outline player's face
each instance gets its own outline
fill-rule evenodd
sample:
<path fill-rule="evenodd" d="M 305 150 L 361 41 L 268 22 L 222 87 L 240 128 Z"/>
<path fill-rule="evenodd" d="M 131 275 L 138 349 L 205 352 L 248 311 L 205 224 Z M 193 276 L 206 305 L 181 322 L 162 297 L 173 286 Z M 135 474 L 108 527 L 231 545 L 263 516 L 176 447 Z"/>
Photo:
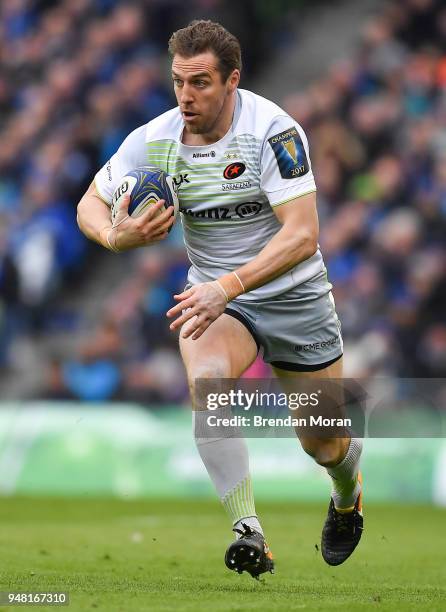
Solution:
<path fill-rule="evenodd" d="M 218 67 L 218 60 L 212 52 L 208 51 L 190 58 L 175 55 L 173 59 L 172 72 L 175 93 L 182 115 L 186 130 L 193 134 L 209 134 L 216 133 L 222 128 L 229 129 L 232 118 L 232 105 L 233 94 L 239 82 L 240 74 L 238 70 L 234 70 L 224 83 Z M 229 117 L 229 124 L 225 126 Z"/>

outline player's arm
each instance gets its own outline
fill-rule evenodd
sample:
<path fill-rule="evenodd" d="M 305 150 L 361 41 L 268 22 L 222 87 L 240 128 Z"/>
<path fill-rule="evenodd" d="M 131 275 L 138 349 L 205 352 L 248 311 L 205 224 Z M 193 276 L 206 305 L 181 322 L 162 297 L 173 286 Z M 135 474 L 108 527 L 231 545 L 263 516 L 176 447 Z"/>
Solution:
<path fill-rule="evenodd" d="M 84 234 L 88 238 L 107 248 L 111 248 L 107 244 L 107 233 L 112 227 L 110 209 L 108 205 L 102 200 L 97 191 L 93 182 L 92 182 L 80 201 L 77 207 L 77 220 L 79 228 Z"/>
<path fill-rule="evenodd" d="M 160 213 L 165 201 L 160 200 L 141 215 L 135 218 L 128 216 L 129 196 L 123 197 L 119 210 L 112 223 L 110 208 L 114 192 L 124 174 L 133 168 L 144 165 L 147 155 L 145 137 L 147 126 L 143 125 L 136 129 L 127 136 L 116 152 L 100 170 L 80 201 L 77 208 L 77 218 L 80 229 L 88 238 L 109 249 L 116 252 L 129 250 L 137 247 L 149 245 L 166 237 L 169 229 L 174 221 L 172 206 Z"/>
<path fill-rule="evenodd" d="M 174 297 L 179 303 L 167 312 L 167 317 L 179 316 L 170 326 L 172 330 L 178 328 L 191 318 L 196 317 L 195 321 L 182 336 L 197 339 L 218 316 L 223 313 L 228 302 L 241 294 L 261 286 L 275 279 L 310 257 L 316 252 L 319 228 L 316 206 L 316 194 L 313 192 L 296 198 L 274 208 L 277 217 L 282 225 L 280 229 L 253 260 L 232 272 L 224 275 L 215 281 L 198 285 Z"/>
<path fill-rule="evenodd" d="M 312 256 L 318 249 L 319 226 L 316 205 L 316 191 L 293 199 L 283 204 L 274 207 L 274 211 L 282 226 L 281 228 L 258 254 L 255 258 L 235 271 L 236 273 L 235 282 L 229 278 L 227 282 L 222 278 L 220 282 L 224 284 L 228 283 L 228 289 L 231 293 L 230 299 L 268 283 Z"/>
<path fill-rule="evenodd" d="M 166 238 L 169 229 L 173 223 L 172 207 L 168 207 L 165 211 L 158 213 L 164 206 L 164 200 L 160 200 L 139 217 L 133 218 L 128 216 L 128 208 L 130 201 L 129 195 L 124 197 L 118 214 L 113 225 L 111 219 L 110 208 L 100 196 L 93 181 L 77 206 L 77 221 L 80 229 L 88 238 L 115 252 L 124 251 L 142 246 L 147 246 Z"/>

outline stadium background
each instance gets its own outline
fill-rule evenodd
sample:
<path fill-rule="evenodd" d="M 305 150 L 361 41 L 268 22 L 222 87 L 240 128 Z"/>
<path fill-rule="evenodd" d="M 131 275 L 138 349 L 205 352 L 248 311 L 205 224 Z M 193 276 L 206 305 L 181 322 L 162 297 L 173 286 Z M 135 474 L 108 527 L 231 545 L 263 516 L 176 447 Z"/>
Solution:
<path fill-rule="evenodd" d="M 445 211 L 446 207 L 446 9 L 433 0 L 349 2 L 332 3 L 276 0 L 233 2 L 218 0 L 124 2 L 116 0 L 42 1 L 10 0 L 0 6 L 0 398 L 0 490 L 3 494 L 110 495 L 125 497 L 212 497 L 212 490 L 192 443 L 186 382 L 174 338 L 164 320 L 173 293 L 183 286 L 187 268 L 179 223 L 164 245 L 116 256 L 86 241 L 76 227 L 75 207 L 97 169 L 108 159 L 129 131 L 174 106 L 166 47 L 170 33 L 195 17 L 218 19 L 241 39 L 244 64 L 242 85 L 279 102 L 307 130 L 317 185 L 322 247 L 344 331 L 346 374 L 352 377 L 442 378 L 446 370 Z M 426 501 L 446 505 L 446 446 L 441 438 L 367 441 L 365 463 L 369 499 Z M 255 482 L 259 499 L 326 499 L 326 476 L 288 440 L 251 440 Z M 409 468 L 389 482 L 384 476 L 397 461 Z M 245 376 L 269 376 L 269 371 L 259 360 Z M 423 420 L 422 404 L 416 419 Z"/>

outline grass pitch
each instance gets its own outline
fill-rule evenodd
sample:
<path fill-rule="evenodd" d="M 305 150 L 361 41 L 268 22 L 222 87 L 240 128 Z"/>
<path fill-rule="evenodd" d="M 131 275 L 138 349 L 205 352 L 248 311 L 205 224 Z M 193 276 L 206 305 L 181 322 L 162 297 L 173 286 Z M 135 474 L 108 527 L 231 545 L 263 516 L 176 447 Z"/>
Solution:
<path fill-rule="evenodd" d="M 223 563 L 224 550 L 231 540 L 227 517 L 217 502 L 82 500 L 76 499 L 0 498 L 0 591 L 69 591 L 70 606 L 44 609 L 77 611 L 218 611 L 365 610 L 428 610 L 432 612 L 446 610 L 445 511 L 429 507 L 365 506 L 366 529 L 361 543 L 351 559 L 338 568 L 331 568 L 324 563 L 318 550 L 321 529 L 326 513 L 325 504 L 310 505 L 285 503 L 267 504 L 259 503 L 258 508 L 276 560 L 276 576 L 267 575 L 258 583 L 246 574 L 238 575 L 227 570 Z"/>

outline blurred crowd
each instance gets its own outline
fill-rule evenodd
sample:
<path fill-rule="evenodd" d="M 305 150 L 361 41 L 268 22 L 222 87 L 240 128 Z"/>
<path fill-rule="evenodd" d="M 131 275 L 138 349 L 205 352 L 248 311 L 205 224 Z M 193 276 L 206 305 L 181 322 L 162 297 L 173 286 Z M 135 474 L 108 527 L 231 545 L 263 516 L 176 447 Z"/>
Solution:
<path fill-rule="evenodd" d="M 321 243 L 343 328 L 346 370 L 350 376 L 393 375 L 404 377 L 443 377 L 446 373 L 446 11 L 444 3 L 433 0 L 405 0 L 386 4 L 380 13 L 367 22 L 362 33 L 362 42 L 356 56 L 332 65 L 327 75 L 304 92 L 298 91 L 284 100 L 284 108 L 305 127 L 310 137 L 312 163 L 318 187 L 318 206 L 321 219 Z"/>
<path fill-rule="evenodd" d="M 243 41 L 245 70 L 252 75 L 268 51 L 261 43 L 265 30 L 274 36 L 275 27 L 285 32 L 286 11 L 271 12 L 268 1 L 243 0 L 235 10 L 227 0 L 192 0 L 186 4 L 177 0 L 10 0 L 0 4 L 0 221 L 0 376 L 7 380 L 19 368 L 16 348 L 18 339 L 36 340 L 49 336 L 65 317 L 80 335 L 85 325 L 81 311 L 76 313 L 77 322 L 58 311 L 58 300 L 65 290 L 81 290 L 89 275 L 94 275 L 104 254 L 82 236 L 76 225 L 75 207 L 96 171 L 111 156 L 129 132 L 175 105 L 170 81 L 166 49 L 171 33 L 197 16 L 221 20 Z M 150 400 L 161 397 L 156 387 L 160 381 L 161 361 L 171 353 L 175 340 L 168 341 L 159 320 L 167 298 L 184 284 L 187 264 L 183 249 L 180 255 L 161 256 L 156 274 L 156 257 L 153 252 L 147 263 L 136 264 L 135 275 L 122 296 L 128 311 L 133 298 L 142 314 L 136 316 L 130 332 L 122 315 L 104 313 L 104 320 L 96 332 L 87 331 L 85 345 L 82 341 L 77 362 L 72 363 L 58 351 L 49 356 L 46 395 L 103 398 L 117 396 L 119 389 L 148 387 L 142 395 Z M 145 376 L 143 365 L 137 372 L 131 367 L 128 383 L 121 365 L 147 354 L 156 371 Z M 149 334 L 143 348 L 137 341 L 141 333 Z M 286 10 L 289 0 L 276 0 L 275 5 Z M 161 396 L 177 398 L 177 394 L 163 388 Z M 36 371 L 46 356 L 39 355 L 38 362 L 29 365 Z M 148 283 L 133 294 L 130 289 L 139 283 Z M 155 287 L 158 277 L 163 278 L 163 287 Z M 178 385 L 184 394 L 181 371 Z M 121 350 L 130 343 L 131 337 L 132 351 Z"/>
<path fill-rule="evenodd" d="M 356 55 L 331 66 L 327 74 L 307 89 L 277 100 L 307 130 L 317 185 L 322 247 L 343 328 L 347 374 L 355 377 L 378 374 L 420 377 L 444 376 L 446 369 L 445 217 L 446 213 L 446 9 L 436 0 L 406 0 L 391 3 L 366 23 Z M 268 2 L 241 2 L 236 16 L 224 0 L 195 0 L 184 7 L 178 0 L 126 2 L 111 0 L 44 1 L 10 0 L 0 5 L 0 335 L 0 367 L 7 371 L 16 338 L 50 332 L 58 298 L 66 288 L 81 287 L 108 254 L 87 243 L 76 227 L 75 206 L 94 174 L 131 130 L 175 105 L 168 79 L 166 42 L 171 32 L 196 16 L 219 19 L 241 39 L 246 71 L 251 77 L 266 51 L 262 32 L 274 27 Z M 182 401 L 188 394 L 175 338 L 169 331 L 164 316 L 174 293 L 183 288 L 187 267 L 179 226 L 164 245 L 119 256 L 129 266 L 104 307 L 97 328 L 89 328 L 78 311 L 79 348 L 70 356 L 55 352 L 49 356 L 41 395 L 92 400 L 121 398 L 151 403 Z M 258 360 L 250 375 L 263 376 L 267 369 Z M 276 23 L 283 35 L 284 23 Z M 243 27 L 248 21 L 257 27 Z"/>
<path fill-rule="evenodd" d="M 0 5 L 0 104 L 2 111 L 0 121 L 0 222 L 0 293 L 2 300 L 0 347 L 0 365 L 7 365 L 12 335 L 45 332 L 52 314 L 52 302 L 66 285 L 81 282 L 91 263 L 89 247 L 76 226 L 75 205 L 91 180 L 93 169 L 104 162 L 131 129 L 170 107 L 173 99 L 158 78 L 160 50 L 150 44 L 142 8 L 138 5 L 87 1 L 44 2 L 24 0 L 12 0 Z"/>

